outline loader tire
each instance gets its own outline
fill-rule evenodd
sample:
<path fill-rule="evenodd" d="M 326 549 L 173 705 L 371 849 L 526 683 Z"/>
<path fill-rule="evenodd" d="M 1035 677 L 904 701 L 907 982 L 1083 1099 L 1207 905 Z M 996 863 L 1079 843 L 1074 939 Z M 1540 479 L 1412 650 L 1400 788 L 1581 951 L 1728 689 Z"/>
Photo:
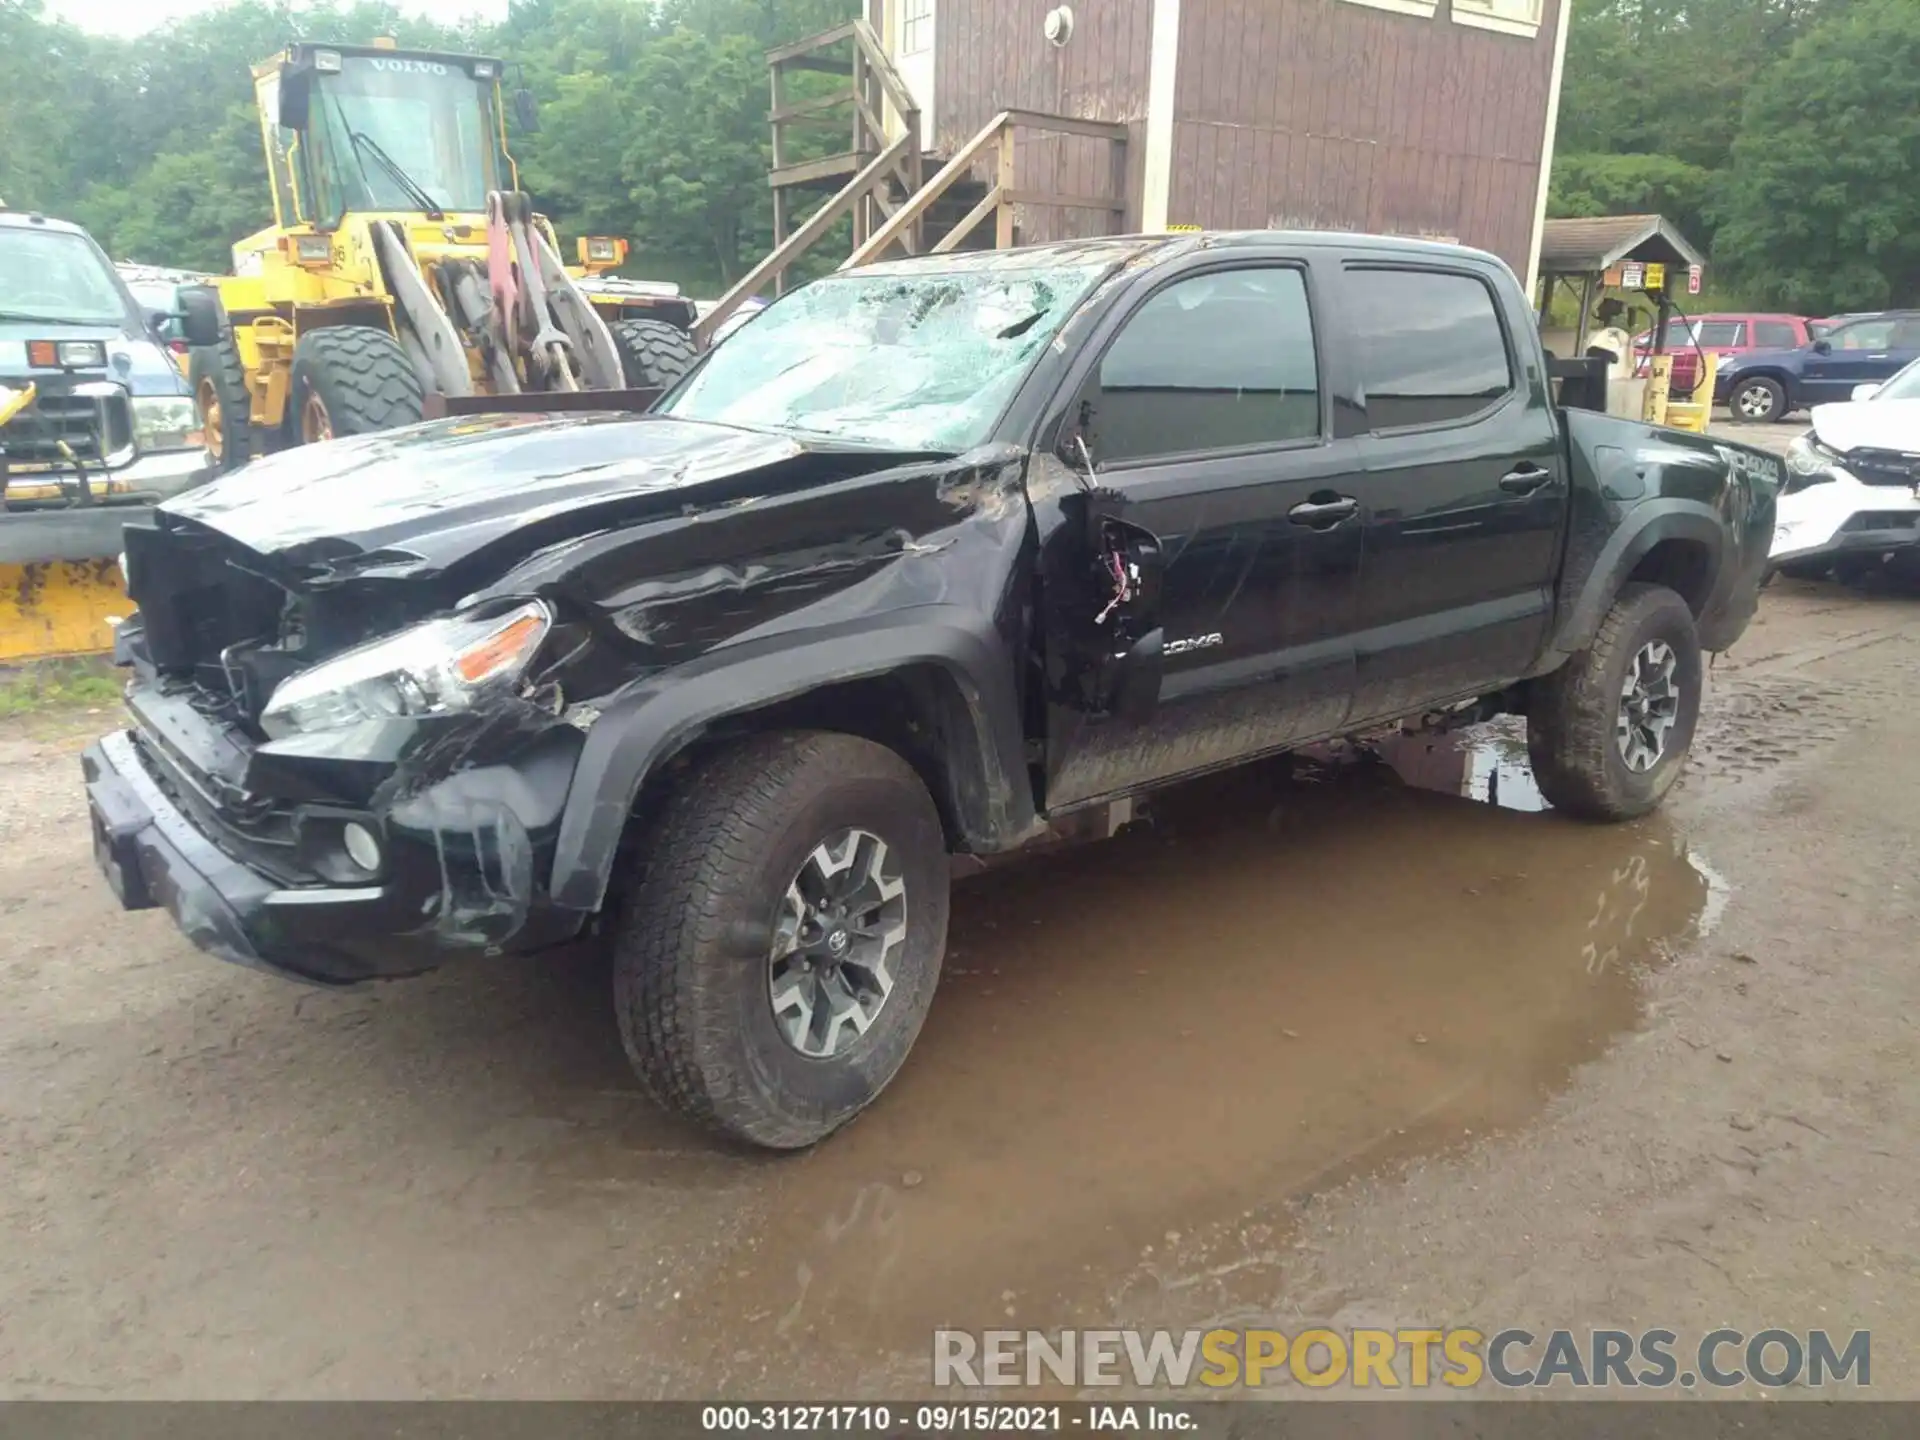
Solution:
<path fill-rule="evenodd" d="M 207 450 L 217 472 L 223 473 L 245 465 L 251 457 L 252 429 L 250 422 L 251 402 L 244 371 L 236 345 L 230 335 L 222 337 L 216 345 L 192 348 L 189 354 L 188 377 Z"/>
<path fill-rule="evenodd" d="M 295 444 L 371 432 L 416 423 L 423 418 L 424 395 L 420 378 L 398 341 L 386 331 L 360 326 L 340 326 L 311 331 L 298 340 L 292 361 L 288 424 Z"/>
<path fill-rule="evenodd" d="M 677 382 L 696 360 L 698 352 L 693 337 L 686 331 L 662 321 L 635 319 L 612 322 L 610 328 L 628 388 L 666 388 Z"/>

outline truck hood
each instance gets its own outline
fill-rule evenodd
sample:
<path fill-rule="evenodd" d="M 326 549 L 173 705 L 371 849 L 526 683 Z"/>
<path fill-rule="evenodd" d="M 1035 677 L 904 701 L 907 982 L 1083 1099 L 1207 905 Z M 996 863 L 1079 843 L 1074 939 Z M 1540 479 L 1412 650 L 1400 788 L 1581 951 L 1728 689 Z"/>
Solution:
<path fill-rule="evenodd" d="M 543 546 L 661 514 L 819 483 L 898 462 L 897 453 L 804 443 L 790 436 L 661 417 L 593 412 L 455 418 L 286 450 L 164 504 L 158 511 L 163 529 L 194 521 L 268 557 L 311 571 L 396 577 L 440 572 L 489 550 L 506 562 Z"/>
<path fill-rule="evenodd" d="M 1877 400 L 1833 403 L 1816 406 L 1811 413 L 1814 432 L 1823 443 L 1842 453 L 1861 448 L 1885 449 L 1920 454 L 1920 400 Z"/>

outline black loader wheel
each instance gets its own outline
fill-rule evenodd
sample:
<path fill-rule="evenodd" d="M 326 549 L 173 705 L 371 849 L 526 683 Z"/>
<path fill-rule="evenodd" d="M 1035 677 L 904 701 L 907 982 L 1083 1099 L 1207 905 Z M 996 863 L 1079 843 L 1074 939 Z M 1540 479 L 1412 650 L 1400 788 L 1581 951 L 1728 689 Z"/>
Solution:
<path fill-rule="evenodd" d="M 223 336 L 216 345 L 193 347 L 189 353 L 188 378 L 207 449 L 217 472 L 224 472 L 246 464 L 251 457 L 250 397 L 240 356 L 231 335 Z"/>
<path fill-rule="evenodd" d="M 1740 422 L 1761 423 L 1784 421 L 1787 415 L 1787 400 L 1784 388 L 1778 381 L 1762 376 L 1736 383 L 1729 395 L 1729 408 L 1733 419 Z"/>
<path fill-rule="evenodd" d="M 628 388 L 666 388 L 677 382 L 697 358 L 698 352 L 692 336 L 686 331 L 662 321 L 639 319 L 614 321 L 609 325 Z"/>
<path fill-rule="evenodd" d="M 1541 793 L 1556 809 L 1585 820 L 1615 821 L 1639 817 L 1656 808 L 1682 772 L 1699 716 L 1704 680 L 1702 655 L 1691 610 L 1679 595 L 1663 586 L 1635 583 L 1622 588 L 1589 648 L 1572 656 L 1560 669 L 1534 682 L 1528 708 L 1529 755 Z"/>
<path fill-rule="evenodd" d="M 289 422 L 294 442 L 308 443 L 417 423 L 423 417 L 423 389 L 418 374 L 397 340 L 385 331 L 363 326 L 337 326 L 308 332 L 299 339 L 292 360 Z"/>
<path fill-rule="evenodd" d="M 901 1067 L 930 1006 L 944 952 L 948 915 L 948 859 L 938 812 L 916 772 L 895 753 L 870 741 L 834 733 L 800 732 L 753 737 L 718 755 L 667 798 L 644 841 L 637 880 L 619 904 L 614 953 L 615 1003 L 626 1052 L 643 1085 L 658 1102 L 720 1133 L 773 1149 L 796 1149 L 823 1139 L 873 1101 Z"/>

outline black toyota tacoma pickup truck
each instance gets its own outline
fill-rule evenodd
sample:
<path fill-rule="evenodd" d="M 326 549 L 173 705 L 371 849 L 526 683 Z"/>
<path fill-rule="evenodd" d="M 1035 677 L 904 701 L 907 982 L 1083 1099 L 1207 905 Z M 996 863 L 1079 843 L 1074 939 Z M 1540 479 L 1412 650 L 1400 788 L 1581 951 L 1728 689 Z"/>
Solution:
<path fill-rule="evenodd" d="M 874 265 L 799 288 L 715 350 L 649 413 L 456 418 L 286 452 L 167 504 L 126 538 L 125 577 L 139 612 L 118 630 L 132 722 L 84 754 L 98 861 L 126 907 L 164 906 L 194 943 L 226 959 L 329 985 L 416 973 L 475 952 L 533 952 L 597 934 L 612 946 L 618 1021 L 637 1074 L 655 1097 L 720 1131 L 774 1148 L 817 1142 L 871 1101 L 901 1066 L 929 1007 L 944 952 L 952 856 L 992 856 L 1115 814 L 1154 786 L 1407 717 L 1525 715 L 1540 789 L 1567 816 L 1610 821 L 1654 808 L 1682 769 L 1702 698 L 1702 653 L 1728 647 L 1752 617 L 1773 524 L 1779 462 L 1763 452 L 1557 406 L 1522 287 L 1499 259 L 1458 247 L 1322 233 L 1121 238 Z"/>

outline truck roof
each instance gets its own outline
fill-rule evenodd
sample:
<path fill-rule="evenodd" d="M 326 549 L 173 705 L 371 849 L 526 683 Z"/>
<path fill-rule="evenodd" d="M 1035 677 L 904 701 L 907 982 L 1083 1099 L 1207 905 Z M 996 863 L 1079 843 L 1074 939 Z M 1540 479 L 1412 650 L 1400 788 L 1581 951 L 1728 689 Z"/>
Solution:
<path fill-rule="evenodd" d="M 74 223 L 53 218 L 37 212 L 17 211 L 0 207 L 0 228 L 33 228 L 72 234 L 86 235 L 84 228 Z"/>
<path fill-rule="evenodd" d="M 1256 246 L 1371 251 L 1455 259 L 1470 258 L 1505 265 L 1488 252 L 1455 244 L 1402 236 L 1314 230 L 1267 230 L 1259 231 L 1210 231 L 1104 237 L 1055 242 L 1006 250 L 959 251 L 906 257 L 862 266 L 862 273 L 904 274 L 1010 270 L 1090 263 L 1169 259 L 1201 249 L 1227 249 Z"/>

